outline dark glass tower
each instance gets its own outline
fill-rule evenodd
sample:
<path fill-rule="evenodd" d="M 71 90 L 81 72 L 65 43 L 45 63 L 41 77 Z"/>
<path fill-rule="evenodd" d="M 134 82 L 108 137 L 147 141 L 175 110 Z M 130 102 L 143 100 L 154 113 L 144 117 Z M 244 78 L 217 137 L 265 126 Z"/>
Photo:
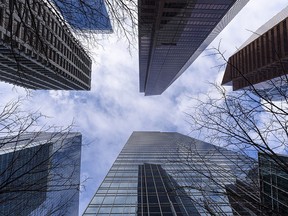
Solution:
<path fill-rule="evenodd" d="M 183 189 L 181 190 L 181 186 L 174 180 L 172 176 L 168 174 L 160 165 L 152 164 L 145 164 L 139 165 L 138 182 L 138 196 L 137 215 L 141 216 L 142 215 L 150 212 L 156 215 L 161 215 L 161 213 L 165 215 L 171 215 L 171 213 L 180 216 L 189 214 L 190 215 L 200 215 L 195 207 L 189 197 Z M 178 188 L 178 194 L 175 189 L 175 188 Z M 181 196 L 178 195 L 180 191 L 181 191 Z"/>
<path fill-rule="evenodd" d="M 252 159 L 244 157 L 233 152 L 177 133 L 149 132 L 134 132 L 125 145 L 85 211 L 84 216 L 100 215 L 104 216 L 129 215 L 135 215 L 139 216 L 150 215 L 169 215 L 173 216 L 178 215 L 215 215 L 232 214 L 234 209 L 229 203 L 226 193 L 225 185 L 235 183 L 237 178 L 244 179 L 246 175 L 246 170 L 249 170 L 254 162 Z"/>
<path fill-rule="evenodd" d="M 283 155 L 271 155 L 260 153 L 258 154 L 259 165 L 260 191 L 260 196 L 262 205 L 266 207 L 269 211 L 271 215 L 286 215 L 288 211 L 288 157 Z"/>
<path fill-rule="evenodd" d="M 41 132 L 37 133 L 29 133 L 18 136 L 2 138 L 0 140 L 0 215 L 54 215 L 65 215 L 69 216 L 78 215 L 79 196 L 80 174 L 81 144 L 81 134 L 77 133 L 50 133 Z"/>
<path fill-rule="evenodd" d="M 160 95 L 187 69 L 234 17 L 245 5 L 250 0 L 216 0 L 212 1 L 202 0 L 139 0 L 139 52 L 140 92 L 144 92 L 147 95 Z"/>

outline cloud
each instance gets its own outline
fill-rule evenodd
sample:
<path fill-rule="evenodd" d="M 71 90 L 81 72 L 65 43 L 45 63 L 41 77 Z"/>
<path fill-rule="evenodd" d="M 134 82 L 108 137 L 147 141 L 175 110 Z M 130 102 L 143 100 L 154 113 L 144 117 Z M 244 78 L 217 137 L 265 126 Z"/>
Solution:
<path fill-rule="evenodd" d="M 145 97 L 139 92 L 138 79 L 138 51 L 134 48 L 129 55 L 126 43 L 115 36 L 111 36 L 108 40 L 101 41 L 101 47 L 94 48 L 91 52 L 94 56 L 92 79 L 92 88 L 90 92 L 64 91 L 34 91 L 25 106 L 27 110 L 35 109 L 50 117 L 44 120 L 48 124 L 66 126 L 74 122 L 76 131 L 80 131 L 83 135 L 84 145 L 82 149 L 82 179 L 89 178 L 85 183 L 86 190 L 81 193 L 80 204 L 80 213 L 82 213 L 128 138 L 133 131 L 148 130 L 165 131 L 175 131 L 185 134 L 189 134 L 189 126 L 186 122 L 185 112 L 191 104 L 191 97 L 196 97 L 211 90 L 210 82 L 221 81 L 224 68 L 219 71 L 216 67 L 220 61 L 214 56 L 208 56 L 211 51 L 205 51 L 181 77 L 175 82 L 160 96 Z M 286 0 L 251 0 L 247 5 L 212 43 L 210 47 L 217 47 L 221 39 L 221 50 L 226 51 L 224 56 L 228 57 L 252 34 L 245 29 L 255 30 L 288 4 Z M 1 104 L 19 95 L 26 95 L 27 93 L 24 89 L 1 83 L 0 88 Z"/>

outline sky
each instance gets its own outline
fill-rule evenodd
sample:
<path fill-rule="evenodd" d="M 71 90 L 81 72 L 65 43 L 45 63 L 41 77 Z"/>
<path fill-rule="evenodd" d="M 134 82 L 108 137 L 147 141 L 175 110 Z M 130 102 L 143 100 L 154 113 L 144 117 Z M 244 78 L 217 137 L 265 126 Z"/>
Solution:
<path fill-rule="evenodd" d="M 145 97 L 139 90 L 139 76 L 137 43 L 129 52 L 127 42 L 113 34 L 100 41 L 101 46 L 93 48 L 92 85 L 91 91 L 87 92 L 82 91 L 31 91 L 28 99 L 23 105 L 23 109 L 30 110 L 37 110 L 48 117 L 40 124 L 66 126 L 73 122 L 75 131 L 81 132 L 83 136 L 81 175 L 82 181 L 86 180 L 80 196 L 80 214 L 82 214 L 103 179 L 122 148 L 133 131 L 174 131 L 189 135 L 190 129 L 185 112 L 194 113 L 191 109 L 191 98 L 196 97 L 204 93 L 213 91 L 213 87 L 208 83 L 221 82 L 224 69 L 219 70 L 216 66 L 222 63 L 216 56 L 210 55 L 211 51 L 204 51 L 179 79 L 172 84 L 162 95 Z M 254 31 L 288 5 L 286 0 L 251 0 L 210 45 L 209 48 L 217 47 L 221 40 L 220 48 L 228 58 L 251 35 L 251 31 Z M 25 89 L 1 82 L 0 91 L 1 105 L 20 96 L 24 96 L 28 93 Z"/>

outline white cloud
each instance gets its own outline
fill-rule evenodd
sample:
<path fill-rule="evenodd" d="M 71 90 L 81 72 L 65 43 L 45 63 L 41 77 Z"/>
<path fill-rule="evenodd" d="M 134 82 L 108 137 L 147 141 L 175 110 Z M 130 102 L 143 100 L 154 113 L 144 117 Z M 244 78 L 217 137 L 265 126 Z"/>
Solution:
<path fill-rule="evenodd" d="M 138 50 L 131 50 L 131 56 L 127 49 L 127 44 L 115 37 L 111 37 L 108 41 L 102 41 L 102 47 L 98 47 L 91 51 L 95 54 L 92 77 L 92 88 L 91 92 L 61 91 L 35 91 L 26 105 L 27 109 L 38 109 L 44 114 L 51 117 L 45 120 L 50 124 L 68 126 L 73 120 L 76 125 L 75 129 L 82 132 L 85 142 L 90 144 L 82 148 L 82 175 L 91 178 L 86 183 L 86 190 L 81 195 L 80 214 L 82 212 L 90 200 L 132 131 L 137 130 L 177 131 L 185 134 L 189 134 L 189 126 L 186 122 L 184 113 L 190 106 L 190 98 L 211 90 L 210 82 L 221 81 L 223 69 L 219 72 L 217 68 L 212 68 L 220 63 L 212 56 L 206 56 L 210 52 L 205 51 L 183 75 L 165 92 L 160 96 L 146 97 L 138 91 Z M 287 0 L 251 0 L 241 12 L 213 42 L 211 46 L 217 46 L 221 38 L 221 49 L 225 50 L 228 57 L 252 34 L 245 29 L 255 30 L 263 24 L 287 4 Z M 21 88 L 14 88 L 7 84 L 1 83 L 0 90 L 1 104 L 18 95 L 25 95 L 26 91 Z"/>

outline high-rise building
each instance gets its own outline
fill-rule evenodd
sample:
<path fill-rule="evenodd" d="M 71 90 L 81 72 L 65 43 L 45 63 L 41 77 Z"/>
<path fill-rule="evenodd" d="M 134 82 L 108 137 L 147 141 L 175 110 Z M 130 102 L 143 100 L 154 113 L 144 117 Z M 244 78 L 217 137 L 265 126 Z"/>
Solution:
<path fill-rule="evenodd" d="M 226 190 L 229 201 L 234 210 L 237 209 L 237 213 L 233 211 L 234 215 L 250 215 L 273 216 L 286 215 L 288 211 L 288 159 L 287 155 L 272 154 L 260 152 L 258 152 L 258 163 L 256 163 L 254 168 L 249 171 L 245 180 L 238 180 L 233 184 L 226 185 Z"/>
<path fill-rule="evenodd" d="M 259 166 L 259 172 L 260 192 L 261 204 L 268 209 L 270 213 L 269 215 L 286 215 L 288 211 L 288 157 L 284 155 L 272 155 L 261 153 L 258 154 Z"/>
<path fill-rule="evenodd" d="M 226 191 L 229 201 L 229 202 L 233 209 L 233 215 L 239 215 L 243 216 L 258 215 L 267 216 L 270 214 L 267 214 L 260 201 L 260 194 L 258 172 L 258 165 L 257 167 L 255 163 L 255 168 L 248 172 L 247 178 L 244 179 L 246 180 L 241 180 L 237 179 L 235 183 L 233 184 L 226 185 Z"/>
<path fill-rule="evenodd" d="M 232 85 L 234 90 L 245 89 L 255 91 L 263 97 L 275 100 L 279 100 L 282 97 L 288 95 L 288 87 L 287 83 L 288 65 L 287 61 L 288 57 L 288 6 L 257 30 L 252 35 L 239 49 L 237 52 L 228 59 L 227 65 L 222 82 L 223 85 Z"/>
<path fill-rule="evenodd" d="M 73 29 L 83 31 L 91 32 L 112 33 L 112 26 L 106 8 L 104 0 L 85 0 L 85 2 L 81 0 L 64 1 L 60 0 L 53 0 L 53 2 L 65 19 Z"/>
<path fill-rule="evenodd" d="M 196 1 L 192 0 L 139 0 L 139 13 L 138 17 L 139 23 L 139 48 L 140 92 L 145 92 L 145 95 L 157 95 L 161 94 L 187 69 L 224 28 L 245 5 L 250 0 L 218 0 L 214 1 L 200 0 Z"/>
<path fill-rule="evenodd" d="M 219 215 L 232 214 L 234 210 L 230 204 L 227 195 L 225 185 L 235 183 L 236 179 L 244 179 L 247 173 L 245 171 L 251 169 L 251 165 L 254 165 L 254 160 L 240 155 L 236 153 L 177 133 L 165 132 L 134 132 L 131 136 L 117 158 L 86 209 L 83 216 L 102 215 L 126 215 L 169 215 L 173 216 L 180 215 Z"/>
<path fill-rule="evenodd" d="M 0 215 L 28 215 L 32 216 L 45 215 L 57 215 L 78 216 L 80 176 L 81 144 L 81 134 L 77 133 L 52 133 L 41 132 L 37 133 L 29 133 L 18 136 L 5 137 L 0 139 Z"/>
<path fill-rule="evenodd" d="M 90 90 L 91 82 L 91 60 L 79 42 L 73 35 L 65 23 L 48 4 L 46 1 L 40 0 L 26 1 L 28 0 L 18 0 L 12 1 L 6 0 L 2 0 L 0 6 L 0 80 L 27 88 L 36 89 L 75 90 Z"/>

